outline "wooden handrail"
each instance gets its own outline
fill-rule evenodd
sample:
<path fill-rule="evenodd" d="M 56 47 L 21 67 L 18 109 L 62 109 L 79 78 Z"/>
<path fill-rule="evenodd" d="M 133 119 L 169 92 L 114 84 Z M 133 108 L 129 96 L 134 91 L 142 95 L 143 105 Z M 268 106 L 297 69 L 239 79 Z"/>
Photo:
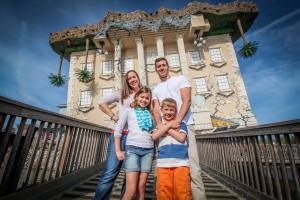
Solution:
<path fill-rule="evenodd" d="M 300 120 L 289 121 L 233 130 L 221 131 L 216 133 L 201 135 L 197 135 L 197 140 L 200 163 L 205 170 L 210 172 L 241 192 L 246 193 L 245 197 L 252 199 L 300 199 L 300 179 L 299 175 L 300 163 Z"/>
<path fill-rule="evenodd" d="M 111 129 L 59 114 L 35 107 L 3 97 L 0 97 L 0 172 L 0 197 L 16 191 L 22 190 L 30 186 L 38 185 L 47 182 L 60 178 L 68 174 L 103 163 L 106 159 L 106 152 Z"/>

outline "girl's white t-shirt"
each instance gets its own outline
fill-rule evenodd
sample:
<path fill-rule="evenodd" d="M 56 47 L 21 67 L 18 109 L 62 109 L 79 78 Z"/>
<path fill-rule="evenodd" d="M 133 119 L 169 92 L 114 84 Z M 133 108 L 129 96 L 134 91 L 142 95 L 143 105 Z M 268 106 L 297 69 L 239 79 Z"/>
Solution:
<path fill-rule="evenodd" d="M 126 145 L 130 145 L 138 147 L 147 148 L 153 148 L 153 142 L 151 134 L 151 130 L 149 131 L 145 131 L 141 130 L 138 124 L 138 123 L 134 109 L 135 108 L 128 108 L 124 110 L 124 111 L 120 116 L 120 117 L 115 127 L 115 130 L 114 137 L 121 137 L 122 133 L 121 133 L 124 126 L 127 124 L 129 133 L 126 140 Z"/>
<path fill-rule="evenodd" d="M 153 91 L 153 100 L 157 99 L 160 103 L 166 98 L 172 98 L 176 101 L 177 105 L 177 112 L 179 111 L 182 104 L 182 100 L 180 90 L 181 89 L 189 87 L 190 88 L 191 86 L 189 82 L 186 78 L 185 76 L 181 75 L 179 76 L 172 76 L 168 79 L 165 81 L 158 83 L 158 84 Z M 193 121 L 191 109 L 189 108 L 183 120 L 183 121 L 186 125 L 190 125 L 195 123 Z"/>

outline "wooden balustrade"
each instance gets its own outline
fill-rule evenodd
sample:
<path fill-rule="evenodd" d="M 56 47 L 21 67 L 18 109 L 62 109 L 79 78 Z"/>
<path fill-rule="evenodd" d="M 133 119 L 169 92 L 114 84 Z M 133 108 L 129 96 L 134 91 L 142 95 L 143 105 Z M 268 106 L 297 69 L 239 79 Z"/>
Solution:
<path fill-rule="evenodd" d="M 243 193 L 247 199 L 300 199 L 300 188 L 299 184 L 300 180 L 299 176 L 300 168 L 300 120 L 289 121 L 253 127 L 224 131 L 216 133 L 197 136 L 197 140 L 200 162 L 203 169 L 207 172 L 209 172 L 220 179 L 225 183 Z"/>
<path fill-rule="evenodd" d="M 50 197 L 56 194 L 57 190 L 62 190 L 100 170 L 99 165 L 105 161 L 108 142 L 111 130 L 107 128 L 34 107 L 2 97 L 0 99 L 0 199 L 15 199 L 26 198 L 37 199 Z M 201 167 L 206 172 L 235 190 L 247 199 L 300 199 L 300 180 L 299 176 L 300 170 L 300 120 L 294 120 L 285 122 L 225 131 L 197 136 L 197 142 Z"/>
<path fill-rule="evenodd" d="M 0 97 L 0 172 L 0 197 L 32 186 L 37 185 L 58 179 L 68 174 L 100 164 L 106 160 L 106 151 L 111 130 L 107 128 L 100 126 L 34 107 L 2 97 Z"/>

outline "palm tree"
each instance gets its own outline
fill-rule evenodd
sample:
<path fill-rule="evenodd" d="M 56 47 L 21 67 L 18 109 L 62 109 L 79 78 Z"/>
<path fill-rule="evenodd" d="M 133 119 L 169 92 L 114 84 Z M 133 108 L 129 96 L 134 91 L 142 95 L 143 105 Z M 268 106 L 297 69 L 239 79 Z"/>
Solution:
<path fill-rule="evenodd" d="M 61 75 L 61 71 L 63 60 L 64 54 L 63 52 L 60 56 L 60 60 L 59 69 L 57 75 L 56 75 L 52 73 L 49 73 L 51 74 L 47 77 L 50 79 L 50 83 L 54 86 L 59 87 L 65 84 L 65 76 L 63 75 Z"/>
<path fill-rule="evenodd" d="M 86 40 L 86 54 L 85 65 L 84 69 L 78 70 L 76 73 L 77 79 L 81 82 L 87 83 L 88 82 L 92 80 L 93 78 L 93 73 L 87 70 L 87 61 L 88 57 L 89 43 L 90 41 L 88 37 Z"/>
<path fill-rule="evenodd" d="M 258 47 L 258 43 L 254 41 L 255 42 L 250 42 L 246 39 L 241 23 L 240 19 L 238 17 L 237 22 L 237 24 L 243 40 L 243 44 L 244 43 L 242 47 L 238 52 L 241 57 L 244 58 L 248 58 L 254 56 L 256 52 Z"/>

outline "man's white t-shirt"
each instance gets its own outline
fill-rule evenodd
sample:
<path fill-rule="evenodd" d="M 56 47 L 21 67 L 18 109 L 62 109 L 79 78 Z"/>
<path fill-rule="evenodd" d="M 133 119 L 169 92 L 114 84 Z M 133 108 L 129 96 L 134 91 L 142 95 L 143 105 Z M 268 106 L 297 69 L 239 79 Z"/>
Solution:
<path fill-rule="evenodd" d="M 190 88 L 191 86 L 189 82 L 186 78 L 185 76 L 181 75 L 179 76 L 171 76 L 168 80 L 161 82 L 157 85 L 153 91 L 153 100 L 157 99 L 160 103 L 166 98 L 173 98 L 177 103 L 177 111 L 178 113 L 180 109 L 182 104 L 182 100 L 180 90 L 181 89 L 189 87 Z M 192 116 L 192 113 L 190 108 L 189 108 L 183 120 L 183 121 L 186 125 L 190 125 L 194 123 Z"/>

